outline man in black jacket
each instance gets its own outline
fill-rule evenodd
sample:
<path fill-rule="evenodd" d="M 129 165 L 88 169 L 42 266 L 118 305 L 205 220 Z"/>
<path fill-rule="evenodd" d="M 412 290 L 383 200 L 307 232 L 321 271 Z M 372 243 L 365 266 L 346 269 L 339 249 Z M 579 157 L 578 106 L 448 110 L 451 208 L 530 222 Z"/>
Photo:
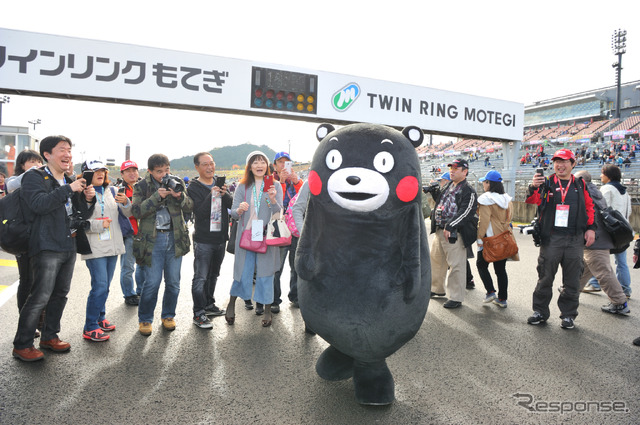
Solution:
<path fill-rule="evenodd" d="M 195 169 L 200 176 L 192 181 L 189 187 L 189 196 L 194 203 L 195 230 L 193 234 L 194 250 L 194 274 L 192 284 L 192 294 L 194 305 L 194 325 L 204 329 L 209 329 L 213 327 L 207 316 L 218 316 L 226 313 L 215 305 L 214 292 L 223 259 L 229 232 L 229 221 L 228 210 L 232 205 L 232 198 L 227 191 L 227 185 L 216 186 L 215 171 L 215 163 L 211 155 L 202 151 L 194 156 Z"/>
<path fill-rule="evenodd" d="M 463 159 L 456 159 L 449 165 L 451 181 L 440 190 L 436 189 L 434 193 L 435 205 L 431 215 L 431 233 L 435 233 L 431 249 L 432 279 L 431 296 L 445 296 L 445 281 L 447 277 L 447 269 L 450 269 L 447 283 L 447 289 L 449 293 L 449 300 L 444 304 L 444 308 L 456 308 L 461 306 L 465 296 L 466 276 L 467 247 L 471 246 L 476 239 L 477 233 L 477 195 L 474 189 L 467 183 L 468 163 Z"/>
<path fill-rule="evenodd" d="M 35 361 L 43 358 L 44 354 L 33 346 L 35 332 L 41 312 L 46 306 L 46 313 L 39 346 L 58 352 L 69 351 L 70 344 L 59 339 L 61 317 L 66 303 L 76 259 L 76 239 L 77 229 L 71 228 L 72 221 L 70 217 L 74 212 L 72 201 L 73 194 L 85 190 L 86 183 L 84 179 L 75 180 L 64 173 L 72 172 L 71 140 L 63 136 L 50 136 L 43 139 L 40 144 L 40 152 L 48 165 L 42 170 L 34 170 L 24 174 L 21 187 L 26 216 L 31 218 L 32 222 L 29 244 L 30 267 L 34 272 L 33 286 L 30 294 L 21 310 L 14 342 L 13 356 L 25 361 Z"/>
<path fill-rule="evenodd" d="M 560 311 L 561 325 L 562 329 L 574 329 L 574 320 L 578 314 L 580 283 L 580 277 L 583 272 L 583 250 L 594 243 L 596 225 L 594 219 L 594 208 L 592 199 L 582 179 L 573 176 L 572 171 L 576 164 L 575 154 L 570 149 L 559 149 L 552 157 L 554 173 L 547 180 L 542 174 L 535 174 L 530 185 L 526 203 L 538 205 L 537 218 L 540 231 L 540 251 L 538 259 L 538 281 L 533 294 L 533 315 L 527 319 L 528 324 L 536 325 L 546 322 L 550 316 L 550 305 L 554 280 L 559 266 L 562 266 L 562 291 L 557 302 Z"/>

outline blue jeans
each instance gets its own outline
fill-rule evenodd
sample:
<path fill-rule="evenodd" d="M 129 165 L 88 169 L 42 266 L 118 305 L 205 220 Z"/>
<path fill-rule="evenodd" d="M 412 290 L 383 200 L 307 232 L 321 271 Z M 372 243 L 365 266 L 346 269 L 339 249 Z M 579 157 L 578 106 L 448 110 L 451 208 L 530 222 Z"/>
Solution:
<path fill-rule="evenodd" d="M 92 331 L 101 327 L 97 323 L 105 319 L 105 305 L 109 292 L 110 283 L 113 277 L 118 257 L 114 256 L 103 257 L 85 260 L 91 276 L 91 289 L 88 296 L 86 311 L 86 318 L 84 328 L 85 331 Z"/>
<path fill-rule="evenodd" d="M 192 282 L 192 296 L 194 305 L 193 309 L 195 317 L 204 313 L 206 307 L 211 307 L 215 304 L 214 294 L 215 288 L 220 271 L 221 265 L 225 255 L 225 243 L 219 244 L 212 244 L 198 243 L 194 242 L 194 274 Z"/>
<path fill-rule="evenodd" d="M 47 251 L 42 251 L 31 258 L 30 266 L 33 273 L 33 285 L 30 293 L 21 310 L 16 335 L 13 342 L 15 349 L 23 349 L 33 346 L 34 336 L 42 310 L 46 308 L 45 320 L 41 335 L 41 341 L 55 339 L 60 331 L 60 321 L 65 307 L 76 260 L 76 251 L 61 252 Z"/>
<path fill-rule="evenodd" d="M 281 297 L 282 291 L 280 278 L 283 271 L 288 253 L 290 272 L 290 286 L 288 298 L 292 302 L 297 302 L 297 275 L 294 264 L 296 250 L 297 248 L 298 238 L 292 236 L 292 241 L 290 246 L 280 247 L 280 258 L 281 262 L 279 271 L 276 271 L 274 278 L 274 305 L 280 305 L 282 302 Z"/>
<path fill-rule="evenodd" d="M 161 318 L 174 318 L 180 287 L 180 273 L 182 257 L 176 257 L 173 232 L 157 232 L 156 240 L 152 252 L 152 265 L 144 268 L 145 280 L 140 299 L 138 310 L 139 322 L 153 323 L 154 312 L 157 302 L 159 288 L 164 273 L 165 284 L 162 308 Z"/>
<path fill-rule="evenodd" d="M 244 300 L 250 300 L 252 297 L 253 282 L 254 272 L 256 267 L 257 253 L 250 251 L 246 251 L 245 260 L 241 277 L 241 281 L 234 280 L 229 295 L 238 297 Z M 255 278 L 255 292 L 253 298 L 257 303 L 268 305 L 272 304 L 274 299 L 273 286 L 273 276 Z"/>
<path fill-rule="evenodd" d="M 630 296 L 631 294 L 631 288 L 630 286 L 631 282 L 629 268 L 628 269 L 626 254 L 627 254 L 626 250 L 618 254 L 614 254 L 616 266 L 616 275 L 625 295 Z"/>
<path fill-rule="evenodd" d="M 616 276 L 621 286 L 623 291 L 627 296 L 631 295 L 630 278 L 630 274 L 627 263 L 626 255 L 626 251 L 617 254 L 613 254 L 615 258 L 616 268 Z M 595 277 L 592 277 L 588 283 L 595 288 L 600 289 L 600 285 Z"/>
<path fill-rule="evenodd" d="M 135 262 L 135 258 L 133 254 L 133 236 L 124 238 L 124 243 L 126 251 L 120 258 L 121 264 L 120 283 L 124 298 L 131 296 L 140 295 L 144 281 L 143 266 L 136 266 Z M 136 289 L 134 293 L 134 272 L 135 276 Z"/>

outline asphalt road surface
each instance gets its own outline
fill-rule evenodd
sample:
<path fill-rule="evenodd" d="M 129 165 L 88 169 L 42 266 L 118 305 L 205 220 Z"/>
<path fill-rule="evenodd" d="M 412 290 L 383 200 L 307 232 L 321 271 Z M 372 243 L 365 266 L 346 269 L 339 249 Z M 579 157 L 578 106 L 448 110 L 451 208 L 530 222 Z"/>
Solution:
<path fill-rule="evenodd" d="M 156 310 L 153 335 L 145 337 L 138 333 L 137 308 L 123 304 L 118 265 L 107 304 L 107 318 L 118 326 L 108 342 L 96 343 L 81 338 L 90 276 L 79 256 L 59 336 L 73 346 L 68 353 L 45 352 L 45 360 L 27 364 L 12 357 L 11 352 L 18 316 L 15 297 L 9 287 L 0 292 L 0 330 L 0 424 L 468 424 L 521 424 L 556 423 L 639 424 L 640 416 L 640 349 L 630 342 L 640 335 L 640 270 L 631 270 L 633 295 L 629 303 L 631 315 L 624 318 L 599 311 L 608 300 L 604 294 L 582 294 L 575 330 L 561 330 L 556 291 L 551 306 L 552 316 L 546 325 L 532 326 L 525 322 L 531 311 L 531 295 L 536 282 L 537 251 L 530 236 L 518 234 L 521 262 L 508 262 L 509 306 L 505 310 L 482 302 L 485 293 L 474 266 L 476 290 L 468 290 L 462 308 L 451 310 L 442 308 L 445 298 L 432 300 L 423 325 L 417 336 L 387 360 L 396 384 L 396 402 L 386 407 L 361 406 L 355 401 L 352 381 L 328 382 L 316 376 L 315 360 L 328 345 L 321 338 L 305 334 L 299 310 L 285 301 L 269 328 L 260 327 L 260 318 L 237 303 L 236 325 L 228 326 L 222 317 L 213 318 L 213 330 L 202 330 L 192 324 L 191 278 L 193 257 L 191 253 L 183 258 L 181 287 L 174 333 L 160 329 L 160 306 Z M 233 257 L 227 253 L 216 292 L 218 305 L 225 308 L 232 279 Z M 17 268 L 0 260 L 0 285 L 11 285 L 18 277 Z M 288 266 L 282 278 L 284 300 L 288 291 Z M 0 252 L 0 259 L 11 260 L 11 256 Z M 560 285 L 560 270 L 555 285 Z"/>

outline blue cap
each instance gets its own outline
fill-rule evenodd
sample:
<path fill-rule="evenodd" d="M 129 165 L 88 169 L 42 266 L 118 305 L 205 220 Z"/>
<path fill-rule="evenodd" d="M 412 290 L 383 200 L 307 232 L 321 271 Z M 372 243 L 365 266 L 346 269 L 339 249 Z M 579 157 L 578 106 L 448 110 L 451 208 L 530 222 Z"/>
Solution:
<path fill-rule="evenodd" d="M 486 175 L 478 180 L 479 182 L 483 182 L 486 180 L 496 182 L 502 182 L 502 178 L 499 172 L 495 170 L 491 170 L 486 173 Z"/>
<path fill-rule="evenodd" d="M 445 172 L 437 179 L 439 180 L 451 180 L 449 172 Z"/>
<path fill-rule="evenodd" d="M 282 151 L 284 152 L 280 152 L 275 155 L 274 162 L 278 160 L 283 157 L 289 159 L 287 160 L 291 161 L 291 159 L 289 154 L 290 153 Z"/>
<path fill-rule="evenodd" d="M 186 176 L 182 179 L 186 182 L 190 181 L 189 180 L 189 177 L 187 176 Z"/>

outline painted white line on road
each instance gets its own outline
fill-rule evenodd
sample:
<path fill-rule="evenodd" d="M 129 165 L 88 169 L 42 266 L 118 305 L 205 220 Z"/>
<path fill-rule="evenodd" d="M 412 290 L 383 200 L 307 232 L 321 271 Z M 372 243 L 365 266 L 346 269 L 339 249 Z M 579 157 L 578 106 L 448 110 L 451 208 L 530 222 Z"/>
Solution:
<path fill-rule="evenodd" d="M 19 280 L 18 280 L 4 290 L 0 292 L 0 308 L 11 298 L 17 293 L 18 286 L 19 284 Z"/>

